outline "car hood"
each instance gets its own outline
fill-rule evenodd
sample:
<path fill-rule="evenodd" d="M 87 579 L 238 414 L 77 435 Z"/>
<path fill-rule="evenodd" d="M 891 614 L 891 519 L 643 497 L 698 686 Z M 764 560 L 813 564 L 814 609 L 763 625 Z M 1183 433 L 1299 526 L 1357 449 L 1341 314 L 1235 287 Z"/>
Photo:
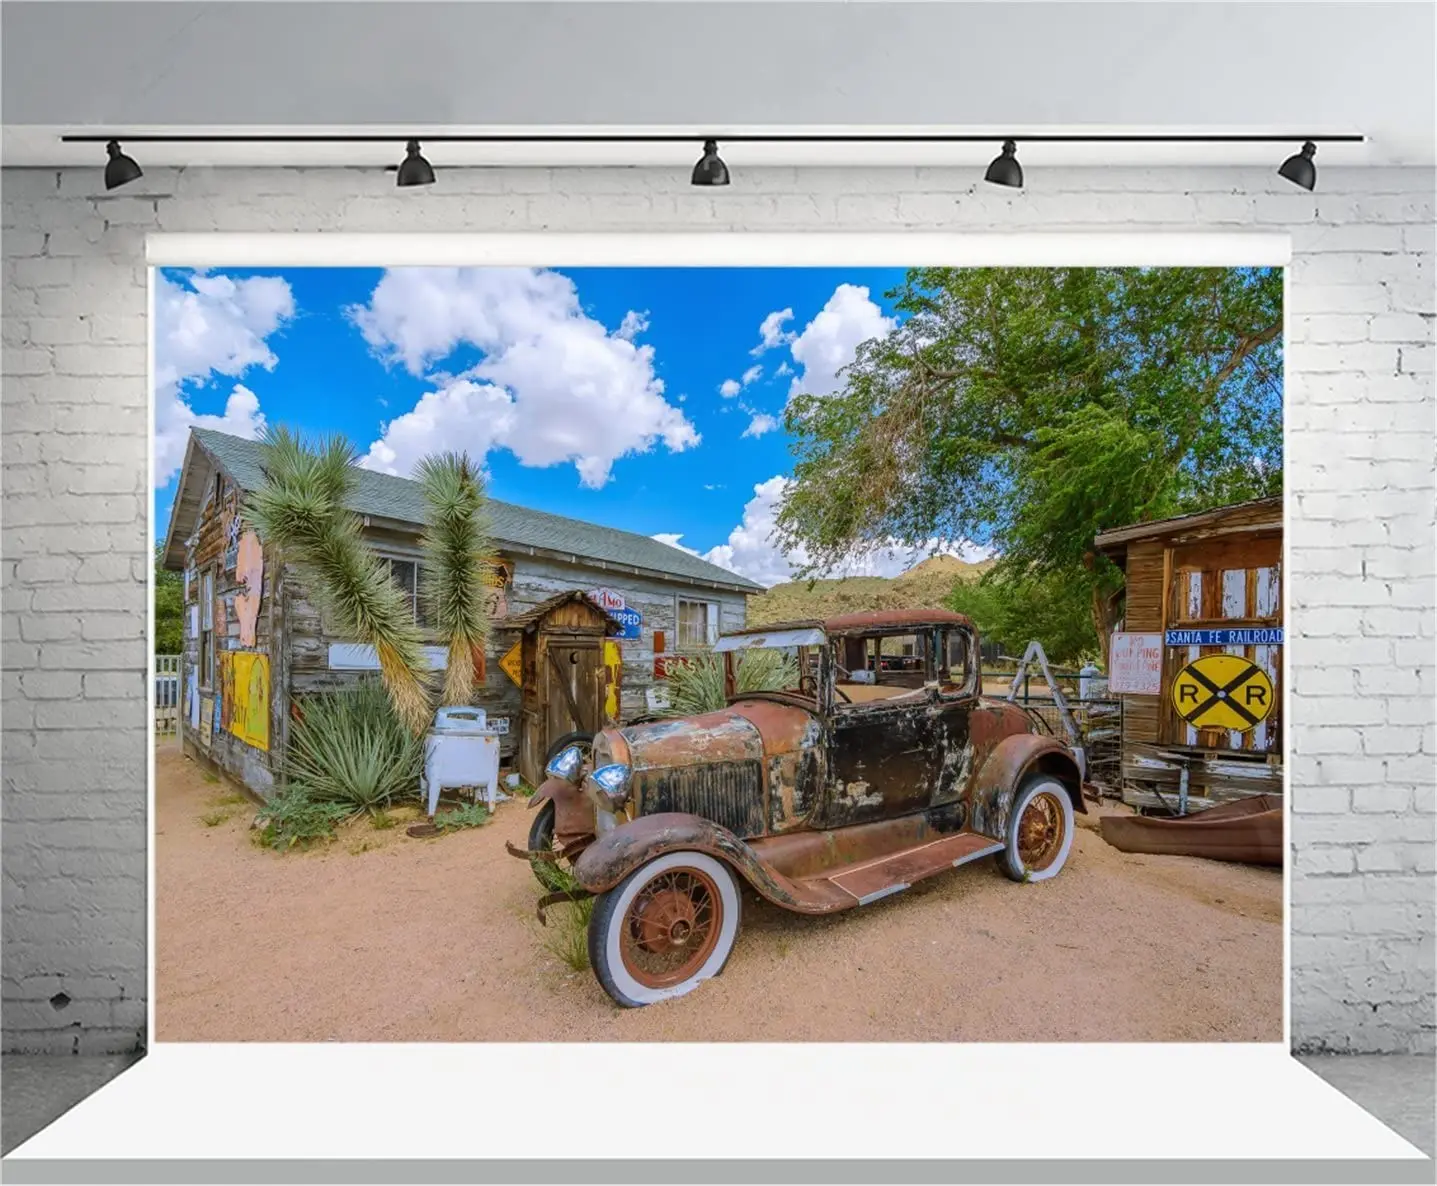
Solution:
<path fill-rule="evenodd" d="M 708 763 L 758 760 L 816 745 L 822 734 L 815 714 L 795 705 L 745 698 L 719 710 L 693 716 L 628 726 L 615 731 L 626 746 L 631 767 L 636 771 Z"/>

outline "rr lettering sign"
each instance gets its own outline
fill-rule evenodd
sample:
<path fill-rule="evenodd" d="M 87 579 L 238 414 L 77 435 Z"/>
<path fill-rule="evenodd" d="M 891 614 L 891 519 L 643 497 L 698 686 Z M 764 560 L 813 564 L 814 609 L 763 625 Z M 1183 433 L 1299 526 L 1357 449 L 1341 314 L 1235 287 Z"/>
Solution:
<path fill-rule="evenodd" d="M 1196 728 L 1247 732 L 1262 723 L 1274 710 L 1275 692 L 1271 680 L 1262 668 L 1241 656 L 1214 654 L 1197 659 L 1184 666 L 1173 679 L 1171 696 L 1174 707 L 1180 717 Z"/>

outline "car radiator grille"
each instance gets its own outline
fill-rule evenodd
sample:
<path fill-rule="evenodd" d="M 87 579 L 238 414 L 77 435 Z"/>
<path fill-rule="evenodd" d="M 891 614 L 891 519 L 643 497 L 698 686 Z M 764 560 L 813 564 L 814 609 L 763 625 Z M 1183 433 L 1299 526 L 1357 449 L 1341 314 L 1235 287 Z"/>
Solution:
<path fill-rule="evenodd" d="M 761 835 L 764 831 L 763 795 L 760 764 L 757 760 L 706 764 L 644 772 L 639 779 L 641 814 L 648 815 L 663 812 L 685 812 L 713 821 L 742 837 Z"/>

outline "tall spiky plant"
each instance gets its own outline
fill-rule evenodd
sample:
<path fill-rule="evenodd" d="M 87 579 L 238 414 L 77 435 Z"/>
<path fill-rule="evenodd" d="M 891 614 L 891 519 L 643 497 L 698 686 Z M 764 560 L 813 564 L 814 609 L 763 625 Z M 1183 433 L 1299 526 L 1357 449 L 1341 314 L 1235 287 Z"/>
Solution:
<path fill-rule="evenodd" d="M 427 728 L 432 717 L 421 635 L 404 592 L 394 583 L 385 564 L 362 538 L 360 519 L 345 506 L 356 480 L 353 447 L 341 436 L 330 436 L 312 448 L 285 427 L 273 427 L 262 439 L 264 481 L 247 500 L 246 513 L 265 540 L 277 546 L 298 565 L 309 589 L 334 631 L 355 641 L 375 647 L 385 688 L 401 721 L 416 735 Z"/>
<path fill-rule="evenodd" d="M 485 515 L 482 476 L 477 466 L 463 453 L 441 453 L 424 458 L 417 470 L 430 520 L 421 541 L 424 555 L 424 577 L 421 589 L 433 621 L 449 650 L 442 697 L 447 704 L 467 704 L 473 694 L 475 656 L 485 644 L 489 626 L 486 596 L 486 574 L 492 558 Z"/>

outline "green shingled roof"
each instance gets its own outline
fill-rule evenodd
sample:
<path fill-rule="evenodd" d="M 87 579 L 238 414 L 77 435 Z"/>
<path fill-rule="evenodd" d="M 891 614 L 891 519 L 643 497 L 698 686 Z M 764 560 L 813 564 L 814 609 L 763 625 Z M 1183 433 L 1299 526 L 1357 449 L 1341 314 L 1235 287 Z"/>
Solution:
<path fill-rule="evenodd" d="M 691 580 L 760 592 L 763 587 L 732 572 L 649 537 L 489 499 L 487 505 L 491 536 L 501 549 L 506 545 L 537 548 L 609 563 L 628 565 Z M 360 514 L 419 525 L 425 521 L 425 510 L 418 482 L 364 469 L 356 469 L 357 481 L 350 508 Z M 195 439 L 245 491 L 255 489 L 263 482 L 260 443 L 206 429 L 191 429 Z"/>

